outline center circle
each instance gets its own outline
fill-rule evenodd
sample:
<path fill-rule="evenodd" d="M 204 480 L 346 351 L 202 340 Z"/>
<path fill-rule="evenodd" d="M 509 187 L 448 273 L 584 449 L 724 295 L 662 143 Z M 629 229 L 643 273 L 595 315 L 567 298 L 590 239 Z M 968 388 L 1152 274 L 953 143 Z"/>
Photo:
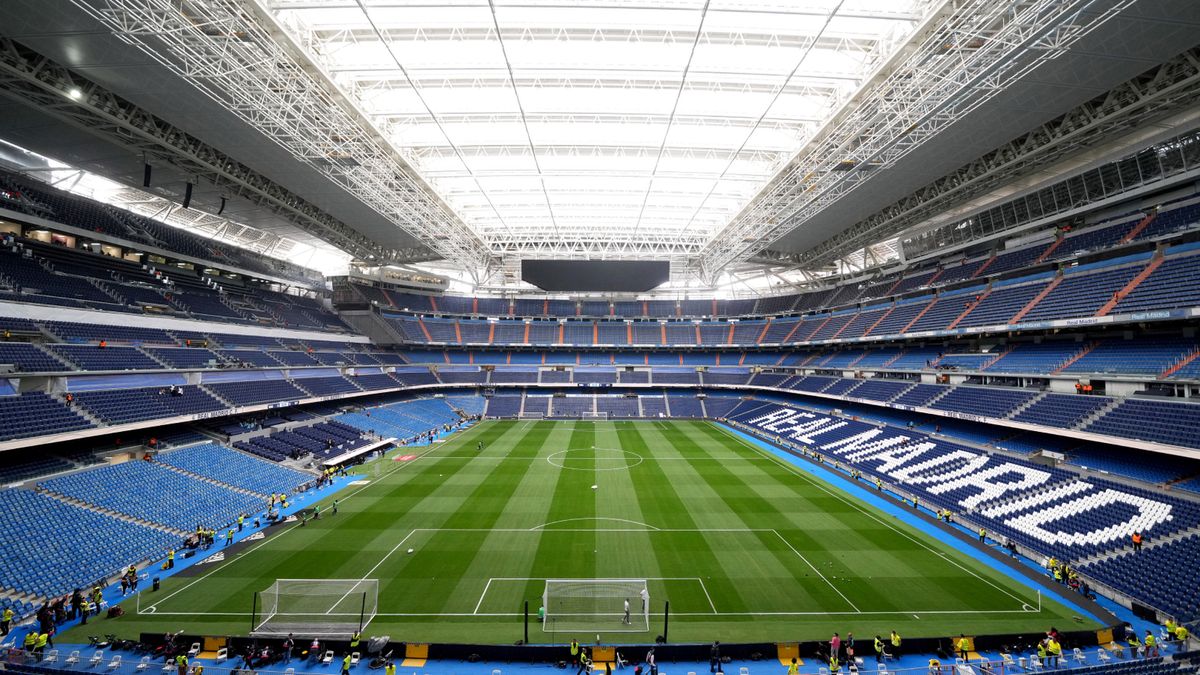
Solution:
<path fill-rule="evenodd" d="M 551 465 L 564 469 L 582 471 L 615 471 L 631 468 L 645 462 L 644 458 L 636 453 L 624 450 L 599 448 L 573 449 L 560 451 L 553 453 L 546 458 Z"/>

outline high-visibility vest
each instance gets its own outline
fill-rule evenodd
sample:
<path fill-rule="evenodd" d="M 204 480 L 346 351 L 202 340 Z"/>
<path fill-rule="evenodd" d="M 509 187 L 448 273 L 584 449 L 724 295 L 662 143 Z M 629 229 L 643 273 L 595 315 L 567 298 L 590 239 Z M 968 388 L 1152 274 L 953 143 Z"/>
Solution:
<path fill-rule="evenodd" d="M 970 646 L 970 641 L 966 638 L 962 638 L 959 642 L 959 651 L 968 651 Z"/>
<path fill-rule="evenodd" d="M 43 633 L 37 636 L 36 646 L 39 648 L 45 647 L 48 643 L 50 635 L 49 633 Z"/>
<path fill-rule="evenodd" d="M 897 633 L 893 633 L 891 637 L 891 643 L 893 646 L 898 648 L 901 644 L 901 637 Z"/>
<path fill-rule="evenodd" d="M 24 640 L 24 645 L 27 649 L 32 648 L 35 644 L 39 636 L 36 632 L 32 632 L 27 634 Z"/>

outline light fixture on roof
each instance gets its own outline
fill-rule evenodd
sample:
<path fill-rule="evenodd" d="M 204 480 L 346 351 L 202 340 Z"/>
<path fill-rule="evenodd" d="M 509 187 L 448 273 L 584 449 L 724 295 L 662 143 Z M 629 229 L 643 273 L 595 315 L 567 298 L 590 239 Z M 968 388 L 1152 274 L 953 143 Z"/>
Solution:
<path fill-rule="evenodd" d="M 67 96 L 73 100 L 79 100 L 83 97 L 83 93 L 78 87 L 73 87 L 67 91 Z"/>

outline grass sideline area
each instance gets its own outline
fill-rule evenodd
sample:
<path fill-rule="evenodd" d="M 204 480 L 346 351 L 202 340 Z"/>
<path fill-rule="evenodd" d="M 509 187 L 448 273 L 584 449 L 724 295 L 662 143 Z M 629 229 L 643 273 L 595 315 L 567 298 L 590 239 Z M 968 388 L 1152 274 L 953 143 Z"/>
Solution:
<path fill-rule="evenodd" d="M 671 601 L 671 642 L 748 642 L 814 640 L 852 631 L 860 640 L 895 629 L 907 637 L 1042 631 L 1052 625 L 1091 628 L 1071 620 L 1074 612 L 996 570 L 767 453 L 715 423 L 704 421 L 489 421 L 404 457 L 402 451 L 360 469 L 363 482 L 324 499 L 321 520 L 278 526 L 264 539 L 233 547 L 221 562 L 197 565 L 165 580 L 161 589 L 125 603 L 126 616 L 105 622 L 106 630 L 125 636 L 182 629 L 191 634 L 248 634 L 253 596 L 280 578 L 379 579 L 379 610 L 364 633 L 409 641 L 510 644 L 522 637 L 522 601 L 535 613 L 547 578 L 635 578 L 648 580 L 652 606 L 648 632 L 573 631 L 588 639 L 599 633 L 605 642 L 648 642 L 661 632 L 663 600 Z M 547 632 L 531 618 L 531 643 L 563 643 L 575 635 Z M 337 515 L 327 507 L 338 498 Z"/>

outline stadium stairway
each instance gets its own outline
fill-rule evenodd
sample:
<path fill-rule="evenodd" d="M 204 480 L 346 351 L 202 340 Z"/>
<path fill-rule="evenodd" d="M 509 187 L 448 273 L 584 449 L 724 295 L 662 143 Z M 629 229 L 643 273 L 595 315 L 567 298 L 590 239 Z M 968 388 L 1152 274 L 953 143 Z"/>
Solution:
<path fill-rule="evenodd" d="M 1197 348 L 1185 356 L 1172 366 L 1158 376 L 1159 380 L 1167 379 L 1196 359 L 1200 354 L 1200 348 Z"/>
<path fill-rule="evenodd" d="M 1059 374 L 1069 367 L 1077 361 L 1085 356 L 1100 344 L 1098 341 L 1092 341 L 1057 367 L 1051 371 L 1051 374 Z"/>
<path fill-rule="evenodd" d="M 1119 302 L 1131 293 L 1144 281 L 1152 275 L 1164 261 L 1163 249 L 1159 247 L 1155 252 L 1151 262 L 1122 288 L 1114 293 L 1113 297 L 1096 312 L 1095 317 L 1103 317 L 1107 315 L 1117 306 Z"/>

